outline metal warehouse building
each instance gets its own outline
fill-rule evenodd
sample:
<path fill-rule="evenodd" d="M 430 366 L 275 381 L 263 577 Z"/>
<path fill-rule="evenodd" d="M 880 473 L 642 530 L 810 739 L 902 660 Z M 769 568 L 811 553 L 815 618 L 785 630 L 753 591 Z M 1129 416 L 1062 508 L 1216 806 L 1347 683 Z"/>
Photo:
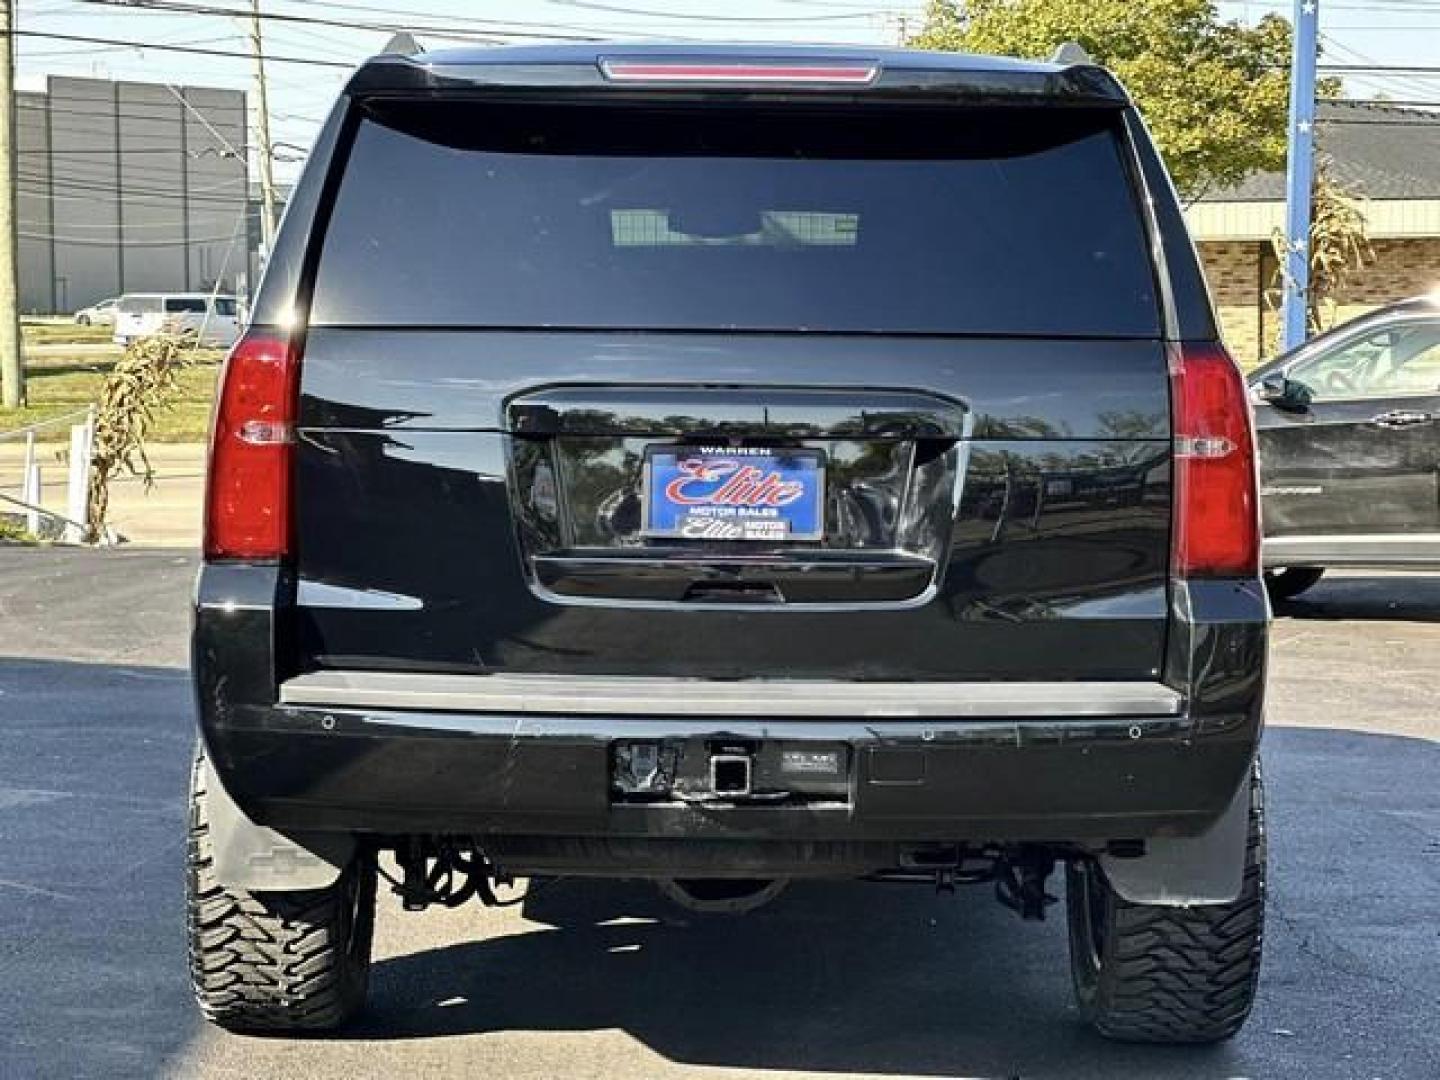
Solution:
<path fill-rule="evenodd" d="M 44 92 L 17 94 L 19 257 L 21 304 L 25 312 L 65 312 L 123 292 L 150 291 L 242 290 L 251 260 L 248 209 L 246 95 L 239 91 L 69 77 L 50 77 Z"/>

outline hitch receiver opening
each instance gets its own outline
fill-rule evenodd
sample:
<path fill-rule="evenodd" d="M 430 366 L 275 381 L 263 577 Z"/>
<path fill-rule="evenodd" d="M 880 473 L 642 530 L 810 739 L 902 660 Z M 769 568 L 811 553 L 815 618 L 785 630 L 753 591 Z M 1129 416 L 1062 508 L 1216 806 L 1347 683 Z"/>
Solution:
<path fill-rule="evenodd" d="M 710 762 L 710 776 L 712 790 L 717 794 L 745 796 L 751 794 L 752 784 L 752 762 L 749 755 L 720 753 L 712 756 Z"/>

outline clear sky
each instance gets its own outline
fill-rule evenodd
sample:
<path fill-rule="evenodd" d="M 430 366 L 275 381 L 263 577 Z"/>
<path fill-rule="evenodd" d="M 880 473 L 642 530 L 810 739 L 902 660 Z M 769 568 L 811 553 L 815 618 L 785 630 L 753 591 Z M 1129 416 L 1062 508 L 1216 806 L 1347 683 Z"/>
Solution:
<path fill-rule="evenodd" d="M 509 33 L 518 42 L 560 35 L 641 39 L 841 42 L 894 45 L 923 22 L 924 0 L 659 0 L 315 0 L 262 0 L 262 11 L 317 19 L 439 27 L 446 30 L 483 27 Z M 25 31 L 107 38 L 245 52 L 248 20 L 221 15 L 168 13 L 94 5 L 76 0 L 18 0 L 18 71 L 22 88 L 38 88 L 49 74 L 83 75 L 250 89 L 254 70 L 247 59 L 205 56 L 23 36 Z M 266 51 L 277 59 L 269 67 L 273 135 L 283 155 L 297 160 L 346 75 L 344 69 L 282 62 L 284 56 L 352 64 L 381 48 L 390 33 L 270 20 L 264 24 Z M 1440 65 L 1440 0 L 1319 0 L 1327 63 Z M 1347 94 L 1440 103 L 1440 74 L 1346 78 Z M 1222 16 L 1250 22 L 1273 10 L 1289 14 L 1290 3 L 1221 2 Z M 202 6 L 247 10 L 247 0 L 194 0 Z M 457 39 L 432 31 L 417 34 L 424 44 L 453 44 Z M 279 165 L 280 178 L 292 176 L 298 166 L 292 161 Z"/>

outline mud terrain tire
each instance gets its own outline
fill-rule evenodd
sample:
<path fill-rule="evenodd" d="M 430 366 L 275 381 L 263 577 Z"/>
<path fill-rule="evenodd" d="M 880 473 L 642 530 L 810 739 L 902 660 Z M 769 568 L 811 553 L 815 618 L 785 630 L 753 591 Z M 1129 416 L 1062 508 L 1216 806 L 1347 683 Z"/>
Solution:
<path fill-rule="evenodd" d="M 1067 869 L 1067 898 L 1072 976 L 1082 1014 L 1101 1034 L 1116 1040 L 1157 1043 L 1211 1043 L 1231 1037 L 1242 1027 L 1252 1007 L 1261 963 L 1266 860 L 1262 783 L 1257 766 L 1251 782 L 1251 802 L 1244 877 L 1240 896 L 1230 904 L 1175 907 L 1129 903 L 1114 892 L 1094 860 L 1074 860 Z"/>
<path fill-rule="evenodd" d="M 302 891 L 253 893 L 220 885 L 215 876 L 207 811 L 206 771 L 198 758 L 192 776 L 186 881 L 189 967 L 194 994 L 203 1016 L 229 1031 L 254 1033 L 332 1030 L 342 1025 L 362 1008 L 367 990 L 377 876 L 372 856 L 358 855 L 332 887 Z"/>

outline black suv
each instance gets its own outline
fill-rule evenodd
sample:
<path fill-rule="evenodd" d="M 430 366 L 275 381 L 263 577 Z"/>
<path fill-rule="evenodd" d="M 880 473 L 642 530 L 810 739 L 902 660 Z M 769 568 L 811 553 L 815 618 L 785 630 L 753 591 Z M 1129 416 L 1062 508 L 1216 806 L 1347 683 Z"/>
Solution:
<path fill-rule="evenodd" d="M 1254 445 L 1243 380 L 1225 352 L 1171 186 L 1134 106 L 1099 68 L 908 52 L 605 46 L 382 55 L 358 70 L 325 126 L 288 210 L 246 334 L 227 362 L 216 416 L 193 650 L 201 730 L 189 848 L 189 931 L 193 986 L 205 1015 L 233 1030 L 329 1029 L 355 1013 L 365 993 L 377 872 L 410 908 L 482 899 L 515 877 L 644 877 L 698 910 L 747 910 L 801 876 L 952 885 L 985 881 L 1024 918 L 1044 916 L 1057 864 L 1065 868 L 1075 987 L 1085 1014 L 1108 1036 L 1151 1041 L 1215 1041 L 1240 1028 L 1256 991 L 1265 857 L 1257 769 L 1269 611 L 1259 573 Z"/>

